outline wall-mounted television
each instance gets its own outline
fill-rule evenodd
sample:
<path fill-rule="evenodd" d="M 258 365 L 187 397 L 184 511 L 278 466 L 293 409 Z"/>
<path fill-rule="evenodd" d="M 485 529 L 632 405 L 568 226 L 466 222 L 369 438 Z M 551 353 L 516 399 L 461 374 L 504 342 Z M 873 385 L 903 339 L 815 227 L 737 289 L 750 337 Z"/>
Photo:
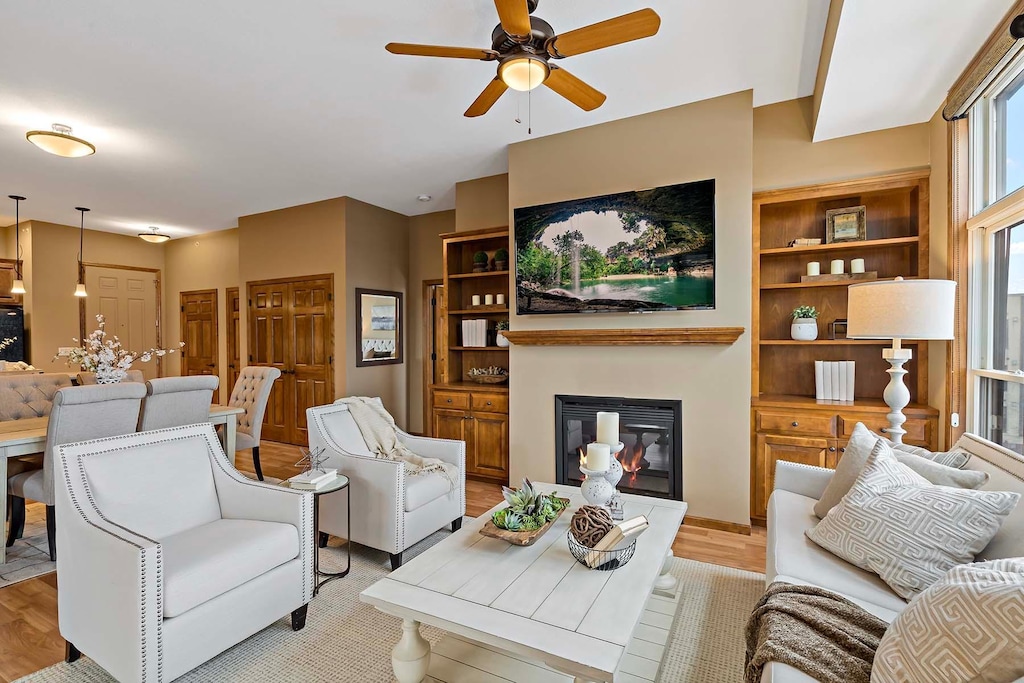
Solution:
<path fill-rule="evenodd" d="M 707 310 L 715 307 L 715 183 L 714 179 L 516 209 L 515 216 L 517 313 L 521 314 L 547 314 Z"/>

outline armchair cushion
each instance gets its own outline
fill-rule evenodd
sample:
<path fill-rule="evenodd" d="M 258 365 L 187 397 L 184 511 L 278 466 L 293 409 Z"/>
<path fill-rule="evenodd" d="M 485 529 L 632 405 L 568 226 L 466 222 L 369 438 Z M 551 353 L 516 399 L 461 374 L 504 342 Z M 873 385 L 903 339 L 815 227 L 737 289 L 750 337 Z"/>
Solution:
<path fill-rule="evenodd" d="M 435 500 L 448 494 L 451 490 L 451 486 L 447 478 L 437 473 L 432 473 L 406 477 L 404 508 L 406 512 L 411 512 Z"/>
<path fill-rule="evenodd" d="M 164 618 L 172 618 L 235 588 L 299 556 L 299 540 L 297 528 L 289 524 L 248 520 L 220 519 L 195 528 L 186 530 L 162 539 L 165 577 Z"/>

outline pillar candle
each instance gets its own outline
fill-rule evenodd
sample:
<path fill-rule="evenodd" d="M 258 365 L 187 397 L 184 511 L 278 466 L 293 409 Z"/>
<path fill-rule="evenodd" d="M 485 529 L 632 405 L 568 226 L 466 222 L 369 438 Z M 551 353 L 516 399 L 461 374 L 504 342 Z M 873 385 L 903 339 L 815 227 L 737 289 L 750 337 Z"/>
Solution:
<path fill-rule="evenodd" d="M 865 273 L 865 261 L 861 258 L 851 260 L 851 273 Z"/>
<path fill-rule="evenodd" d="M 493 305 L 494 303 L 494 295 L 490 294 L 486 294 L 484 298 L 484 301 L 485 305 Z"/>
<path fill-rule="evenodd" d="M 472 305 L 475 306 L 479 306 L 481 303 L 481 299 L 480 295 L 473 295 L 472 298 Z"/>
<path fill-rule="evenodd" d="M 809 262 L 807 265 L 807 276 L 820 276 L 820 262 Z"/>
<path fill-rule="evenodd" d="M 605 444 L 611 447 L 617 446 L 619 442 L 619 414 L 612 412 L 597 412 L 597 442 Z"/>
<path fill-rule="evenodd" d="M 603 472 L 608 470 L 610 466 L 610 447 L 604 443 L 592 443 L 587 446 L 586 469 L 598 472 Z"/>
<path fill-rule="evenodd" d="M 840 259 L 831 261 L 831 274 L 844 274 L 844 261 Z"/>
<path fill-rule="evenodd" d="M 504 305 L 505 303 L 505 295 L 503 294 L 497 294 L 496 297 L 496 303 L 499 305 Z"/>

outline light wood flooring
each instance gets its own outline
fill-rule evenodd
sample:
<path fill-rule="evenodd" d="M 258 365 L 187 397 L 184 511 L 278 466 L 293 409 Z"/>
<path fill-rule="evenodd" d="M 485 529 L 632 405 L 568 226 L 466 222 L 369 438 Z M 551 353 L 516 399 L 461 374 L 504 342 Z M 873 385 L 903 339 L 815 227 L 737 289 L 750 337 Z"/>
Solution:
<path fill-rule="evenodd" d="M 6 683 L 60 661 L 64 653 L 64 642 L 58 632 L 56 574 L 50 574 L 0 589 L 0 683 Z M 674 554 L 679 557 L 763 573 L 765 566 L 765 534 L 763 529 L 755 528 L 751 536 L 697 527 L 683 524 L 673 545 Z M 301 457 L 296 446 L 265 442 L 261 449 L 261 463 L 265 476 L 287 478 L 298 472 L 293 465 Z M 467 482 L 467 516 L 478 516 L 501 501 L 500 486 L 471 480 Z M 237 469 L 251 475 L 253 471 L 250 451 L 240 451 L 236 459 Z"/>

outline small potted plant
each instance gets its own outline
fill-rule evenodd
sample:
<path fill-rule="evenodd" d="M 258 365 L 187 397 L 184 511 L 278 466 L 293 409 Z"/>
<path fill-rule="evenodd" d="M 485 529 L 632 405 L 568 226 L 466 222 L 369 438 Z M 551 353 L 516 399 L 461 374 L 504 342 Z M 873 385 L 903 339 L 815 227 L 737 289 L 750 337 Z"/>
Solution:
<path fill-rule="evenodd" d="M 495 253 L 494 259 L 495 263 L 495 269 L 501 271 L 508 270 L 509 261 L 508 260 L 508 251 L 503 248 L 499 248 Z"/>
<path fill-rule="evenodd" d="M 791 336 L 793 340 L 802 341 L 812 341 L 818 338 L 818 333 L 817 318 L 819 314 L 814 307 L 805 305 L 797 307 L 793 310 L 792 315 Z"/>
<path fill-rule="evenodd" d="M 502 333 L 505 331 L 509 330 L 510 324 L 508 320 L 502 320 L 495 323 L 496 337 L 496 342 L 497 346 L 505 348 L 510 346 L 510 342 L 505 337 Z"/>
<path fill-rule="evenodd" d="M 483 251 L 479 251 L 474 254 L 473 261 L 473 272 L 477 273 L 481 272 L 485 272 L 488 270 L 489 258 L 486 252 Z"/>

